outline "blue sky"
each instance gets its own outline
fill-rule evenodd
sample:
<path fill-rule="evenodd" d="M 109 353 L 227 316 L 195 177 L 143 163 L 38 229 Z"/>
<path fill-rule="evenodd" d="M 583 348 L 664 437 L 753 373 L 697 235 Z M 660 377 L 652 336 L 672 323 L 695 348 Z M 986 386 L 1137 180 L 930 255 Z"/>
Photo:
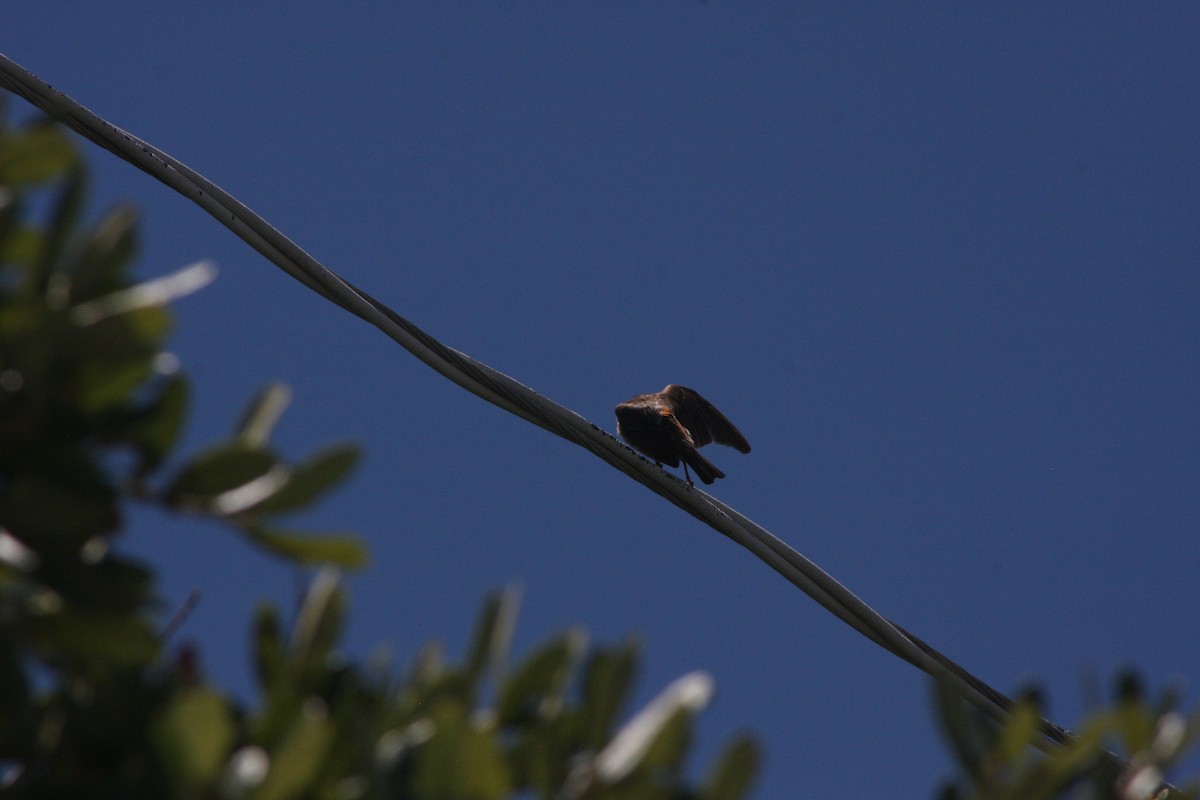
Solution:
<path fill-rule="evenodd" d="M 743 430 L 754 452 L 705 451 L 728 475 L 712 492 L 803 551 L 875 607 L 1004 691 L 1041 682 L 1056 722 L 1071 727 L 1083 709 L 1082 678 L 1136 664 L 1155 688 L 1182 681 L 1194 706 L 1200 650 L 1194 619 L 1200 596 L 1200 72 L 1196 6 L 1085 4 L 905 7 L 858 4 L 354 4 L 332 10 L 305 4 L 91 6 L 48 2 L 6 8 L 0 50 L 53 85 L 218 182 L 335 270 L 435 335 L 612 430 L 615 403 L 674 381 L 698 388 Z M 706 759 L 729 733 L 753 728 L 768 746 L 760 797 L 819 796 L 853 785 L 857 797 L 928 796 L 950 765 L 929 713 L 927 680 L 842 625 L 745 552 L 589 455 L 458 390 L 371 329 L 292 282 L 184 199 L 89 144 L 98 206 L 131 199 L 146 220 L 140 272 L 148 278 L 208 257 L 222 269 L 217 283 L 179 304 L 175 350 L 196 384 L 196 410 L 187 438 L 192 448 L 229 432 L 251 392 L 273 378 L 296 390 L 277 443 L 295 457 L 336 438 L 363 441 L 368 456 L 356 479 L 302 523 L 359 530 L 374 551 L 371 569 L 351 579 L 353 614 L 347 647 L 360 656 L 385 642 L 402 663 L 430 636 L 460 654 L 485 591 L 517 579 L 526 587 L 518 648 L 575 624 L 607 642 L 635 632 L 646 644 L 639 703 L 686 670 L 711 671 L 719 696 L 700 721 L 699 754 Z M 249 691 L 246 620 L 256 601 L 291 602 L 296 576 L 216 528 L 143 514 L 125 545 L 160 565 L 169 604 L 198 587 L 204 596 L 183 634 L 200 644 L 207 672 L 236 692 Z"/>

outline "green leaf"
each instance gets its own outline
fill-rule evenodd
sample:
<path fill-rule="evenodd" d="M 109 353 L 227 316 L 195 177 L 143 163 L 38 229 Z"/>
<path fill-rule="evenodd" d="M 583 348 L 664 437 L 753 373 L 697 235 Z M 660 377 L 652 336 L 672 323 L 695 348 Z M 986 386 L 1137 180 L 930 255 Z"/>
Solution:
<path fill-rule="evenodd" d="M 599 750 L 611 737 L 611 732 L 617 718 L 632 689 L 641 646 L 634 640 L 629 640 L 617 648 L 598 649 L 588 661 L 584 670 L 582 697 L 580 708 L 580 722 L 583 741 L 594 750 Z"/>
<path fill-rule="evenodd" d="M 309 686 L 317 683 L 329 667 L 329 658 L 341 634 L 345 612 L 346 600 L 344 592 L 340 588 L 336 571 L 327 568 L 320 571 L 312 581 L 295 624 L 289 655 L 291 663 L 299 675 L 304 676 Z"/>
<path fill-rule="evenodd" d="M 263 447 L 268 444 L 272 431 L 291 401 L 292 393 L 288 385 L 277 382 L 262 388 L 251 401 L 236 429 L 236 437 L 247 445 Z"/>
<path fill-rule="evenodd" d="M 761 749 L 756 739 L 750 736 L 742 736 L 727 745 L 707 775 L 700 793 L 701 800 L 740 800 L 748 795 L 758 775 L 761 764 Z"/>
<path fill-rule="evenodd" d="M 504 597 L 503 591 L 493 591 L 488 593 L 477 619 L 464 670 L 474 685 L 483 673 L 492 652 L 496 627 Z"/>
<path fill-rule="evenodd" d="M 87 172 L 82 163 L 77 162 L 70 170 L 66 182 L 58 193 L 45 235 L 45 246 L 41 254 L 37 270 L 33 283 L 29 288 L 38 293 L 44 291 L 51 273 L 58 265 L 60 259 L 71 243 L 71 238 L 78 225 L 88 188 Z"/>
<path fill-rule="evenodd" d="M 261 607 L 258 612 L 255 635 L 255 664 L 265 696 L 265 702 L 253 722 L 254 738 L 259 745 L 272 748 L 285 739 L 309 698 L 328 689 L 331 682 L 336 680 L 339 663 L 334 650 L 343 624 L 346 600 L 338 585 L 337 572 L 331 569 L 322 569 L 312 580 L 293 627 L 289 643 L 285 647 L 281 636 L 278 613 L 273 607 Z"/>
<path fill-rule="evenodd" d="M 138 451 L 141 462 L 137 471 L 141 477 L 159 467 L 173 448 L 183 428 L 189 399 L 189 388 L 186 378 L 179 373 L 165 380 L 156 397 L 144 406 L 116 421 L 110 433 L 111 438 L 132 444 Z"/>
<path fill-rule="evenodd" d="M 211 786 L 219 777 L 234 741 L 235 729 L 232 712 L 226 700 L 214 691 L 199 686 L 184 689 L 173 698 L 153 727 L 153 745 L 163 760 L 166 771 L 181 794 L 190 794 Z"/>
<path fill-rule="evenodd" d="M 130 613 L 93 613 L 88 610 L 64 608 L 59 611 L 26 619 L 27 633 L 41 656 L 51 662 L 65 660 L 100 667 L 136 667 L 148 665 L 158 654 L 157 637 L 145 621 Z"/>
<path fill-rule="evenodd" d="M 79 303 L 71 308 L 71 320 L 79 326 L 88 326 L 109 318 L 128 314 L 145 309 L 162 309 L 177 299 L 184 297 L 202 288 L 216 278 L 216 268 L 210 261 L 199 261 L 167 275 L 109 292 L 93 299 Z"/>
<path fill-rule="evenodd" d="M 221 495 L 244 486 L 264 476 L 278 464 L 277 460 L 271 452 L 237 442 L 218 445 L 203 452 L 186 465 L 166 490 L 163 496 L 167 503 L 177 507 L 208 507 Z"/>
<path fill-rule="evenodd" d="M 38 125 L 18 133 L 0 134 L 0 184 L 17 187 L 43 183 L 63 173 L 74 163 L 77 156 L 75 149 L 67 136 L 60 128 L 44 125 Z"/>
<path fill-rule="evenodd" d="M 657 767 L 672 770 L 677 769 L 690 741 L 691 716 L 706 705 L 712 697 L 713 687 L 711 676 L 700 672 L 693 672 L 676 679 L 630 720 L 595 758 L 595 768 L 600 779 L 608 783 L 618 783 L 635 770 L 644 770 Z"/>
<path fill-rule="evenodd" d="M 24 207 L 19 194 L 8 189 L 0 182 L 0 268 L 14 260 L 8 256 L 11 238 L 23 227 L 21 223 Z M 31 261 L 21 262 L 27 265 L 34 263 Z M 0 132 L 0 141 L 4 137 Z"/>
<path fill-rule="evenodd" d="M 1037 704 L 1027 701 L 1017 703 L 1010 711 L 997 736 L 994 751 L 1001 764 L 1010 764 L 1029 754 L 1029 749 L 1040 734 L 1040 716 Z"/>
<path fill-rule="evenodd" d="M 1105 714 L 1092 717 L 1070 742 L 1050 753 L 1048 757 L 1038 760 L 1014 785 L 1008 796 L 1016 798 L 1035 800 L 1058 797 L 1065 788 L 1074 783 L 1094 768 L 1100 760 L 1101 750 L 1110 731 L 1110 721 Z M 1112 789 L 1111 781 L 1105 789 Z"/>
<path fill-rule="evenodd" d="M 252 510 L 257 514 L 276 514 L 293 511 L 308 506 L 323 494 L 346 479 L 361 459 L 361 448 L 352 444 L 338 444 L 324 449 L 311 458 L 294 467 L 282 488 Z"/>
<path fill-rule="evenodd" d="M 150 569 L 135 561 L 110 553 L 96 562 L 82 558 L 76 553 L 71 553 L 66 557 L 43 558 L 37 573 L 38 579 L 47 587 L 58 593 L 71 605 L 94 612 L 117 613 L 134 613 L 142 610 L 152 598 L 153 586 L 153 574 Z"/>
<path fill-rule="evenodd" d="M 0 264 L 16 264 L 27 268 L 26 275 L 30 274 L 35 263 L 45 249 L 45 237 L 40 231 L 20 225 L 15 224 L 8 227 L 0 243 Z"/>
<path fill-rule="evenodd" d="M 933 681 L 935 708 L 942 723 L 942 728 L 960 764 L 970 777 L 977 782 L 983 780 L 984 764 L 994 745 L 995 737 L 995 724 L 976 709 L 968 705 L 952 684 L 947 681 Z"/>
<path fill-rule="evenodd" d="M 131 205 L 121 205 L 104 216 L 91 232 L 76 263 L 71 285 L 70 304 L 75 305 L 125 287 L 127 283 L 125 272 L 136 250 L 137 212 Z"/>
<path fill-rule="evenodd" d="M 417 689 L 431 684 L 442 678 L 448 670 L 443 646 L 437 642 L 428 642 L 419 649 L 413 659 L 408 671 L 407 683 Z"/>
<path fill-rule="evenodd" d="M 11 637 L 0 638 L 0 752 L 11 753 L 17 752 L 36 736 L 37 715 L 30 703 L 31 696 L 27 678 L 21 663 L 21 658 Z M 1 604 L 0 609 L 7 611 Z"/>
<path fill-rule="evenodd" d="M 530 796 L 553 797 L 559 794 L 579 796 L 575 791 L 560 792 L 571 772 L 575 758 L 581 754 L 581 748 L 577 735 L 578 730 L 574 713 L 568 712 L 549 721 L 539 721 L 531 725 L 523 725 L 510 729 L 518 732 L 515 743 L 508 747 L 508 761 L 515 784 L 527 788 Z"/>
<path fill-rule="evenodd" d="M 273 605 L 260 605 L 256 613 L 253 638 L 255 666 L 260 688 L 269 689 L 276 684 L 282 674 L 285 662 L 284 648 L 278 611 Z"/>
<path fill-rule="evenodd" d="M 478 618 L 464 669 L 464 674 L 475 692 L 487 669 L 491 668 L 493 679 L 498 684 L 503 680 L 510 656 L 512 638 L 519 610 L 522 591 L 518 585 L 511 585 L 500 591 L 490 593 Z"/>
<path fill-rule="evenodd" d="M 172 317 L 168 309 L 150 306 L 130 310 L 120 314 L 94 318 L 84 324 L 76 323 L 68 344 L 71 357 L 78 362 L 87 359 L 102 359 L 112 361 L 127 361 L 133 358 L 150 358 L 158 353 L 170 329 Z"/>
<path fill-rule="evenodd" d="M 0 516 L 7 528 L 35 550 L 42 552 L 52 548 L 73 554 L 90 537 L 116 530 L 120 519 L 113 488 L 102 482 L 103 476 L 88 469 L 86 465 L 63 459 L 47 465 L 55 474 L 31 471 L 16 477 L 0 489 Z"/>
<path fill-rule="evenodd" d="M 1115 728 L 1120 735 L 1127 752 L 1132 755 L 1147 749 L 1151 746 L 1157 725 L 1157 716 L 1147 704 L 1140 676 L 1131 670 L 1125 670 L 1118 676 L 1113 720 Z"/>
<path fill-rule="evenodd" d="M 79 381 L 77 400 L 79 408 L 86 413 L 97 413 L 124 405 L 153 374 L 153 362 L 149 357 L 121 362 L 101 361 L 90 361 L 82 365 L 78 373 Z"/>
<path fill-rule="evenodd" d="M 416 750 L 412 778 L 412 797 L 418 800 L 499 800 L 507 796 L 511 789 L 511 782 L 504 756 L 494 735 L 488 731 L 477 729 L 461 716 L 444 708 L 433 717 L 434 735 Z"/>
<path fill-rule="evenodd" d="M 327 754 L 333 741 L 334 729 L 324 704 L 314 697 L 306 702 L 285 738 L 270 756 L 270 767 L 266 777 L 253 796 L 258 800 L 286 800 L 290 798 L 319 796 L 314 780 L 324 767 Z"/>
<path fill-rule="evenodd" d="M 550 719 L 561 713 L 565 693 L 570 681 L 571 669 L 586 646 L 586 635 L 580 631 L 570 631 L 557 639 L 549 642 L 533 652 L 513 673 L 501 689 L 497 712 L 502 725 L 519 724 L 531 719 Z"/>
<path fill-rule="evenodd" d="M 670 771 L 678 770 L 686 753 L 691 741 L 692 714 L 688 709 L 680 708 L 673 713 L 662 725 L 657 734 L 650 742 L 637 766 L 641 770 L 664 768 Z"/>
<path fill-rule="evenodd" d="M 355 536 L 348 534 L 304 534 L 256 525 L 242 527 L 243 533 L 255 544 L 290 561 L 308 565 L 328 564 L 345 569 L 360 569 L 368 563 L 369 555 L 365 545 Z"/>

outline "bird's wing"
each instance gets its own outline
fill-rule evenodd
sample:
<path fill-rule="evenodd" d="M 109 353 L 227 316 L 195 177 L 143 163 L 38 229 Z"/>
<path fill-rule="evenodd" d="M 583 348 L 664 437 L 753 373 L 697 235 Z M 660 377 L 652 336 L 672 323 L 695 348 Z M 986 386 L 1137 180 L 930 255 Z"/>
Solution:
<path fill-rule="evenodd" d="M 733 447 L 744 454 L 750 452 L 751 448 L 744 436 L 723 414 L 697 392 L 687 387 L 676 385 L 669 385 L 661 392 L 674 406 L 676 418 L 691 434 L 696 446 L 700 447 L 713 442 Z"/>

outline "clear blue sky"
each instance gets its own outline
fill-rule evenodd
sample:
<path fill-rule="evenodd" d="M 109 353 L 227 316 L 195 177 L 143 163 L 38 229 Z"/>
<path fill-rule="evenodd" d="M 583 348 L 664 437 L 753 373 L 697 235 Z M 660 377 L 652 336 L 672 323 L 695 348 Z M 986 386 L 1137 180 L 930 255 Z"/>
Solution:
<path fill-rule="evenodd" d="M 1155 688 L 1200 677 L 1200 127 L 1200 7 L 1190 4 L 943 4 L 918 13 L 880 4 L 402 4 L 205 4 L 185 12 L 154 4 L 39 3 L 9 4 L 0 27 L 0 49 L 44 79 L 220 183 L 327 264 L 429 331 L 612 430 L 614 403 L 675 381 L 700 389 L 744 431 L 754 452 L 705 451 L 729 476 L 713 492 L 803 551 L 880 610 L 1006 692 L 1035 679 L 1047 688 L 1052 718 L 1071 727 L 1083 708 L 1081 678 L 1136 664 Z M 230 431 L 247 397 L 268 378 L 290 382 L 297 396 L 279 431 L 280 447 L 296 457 L 340 437 L 365 442 L 369 455 L 357 478 L 304 524 L 360 530 L 374 551 L 372 568 L 352 579 L 352 652 L 387 643 L 402 663 L 430 636 L 460 654 L 484 591 L 518 579 L 526 586 L 518 647 L 577 623 L 607 642 L 633 631 L 646 642 L 639 703 L 685 670 L 710 670 L 720 693 L 699 724 L 702 757 L 736 729 L 756 729 L 769 749 L 760 796 L 928 797 L 950 763 L 930 717 L 925 677 L 850 631 L 746 553 L 591 456 L 458 390 L 371 329 L 301 288 L 180 197 L 89 144 L 98 202 L 135 201 L 146 217 L 141 274 L 151 278 L 203 257 L 219 262 L 219 281 L 178 305 L 177 351 L 198 389 L 191 447 Z M 208 673 L 238 693 L 248 692 L 247 613 L 260 598 L 289 604 L 295 576 L 219 529 L 141 514 L 126 545 L 162 567 L 168 604 L 198 586 L 204 598 L 183 633 L 200 644 Z"/>

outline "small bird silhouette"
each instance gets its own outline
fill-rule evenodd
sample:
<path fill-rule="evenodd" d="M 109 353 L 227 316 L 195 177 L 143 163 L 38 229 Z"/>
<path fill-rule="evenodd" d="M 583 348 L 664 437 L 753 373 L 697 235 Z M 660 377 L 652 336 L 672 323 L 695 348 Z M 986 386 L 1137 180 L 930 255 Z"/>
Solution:
<path fill-rule="evenodd" d="M 726 477 L 723 472 L 699 454 L 698 448 L 713 442 L 730 446 L 743 453 L 751 452 L 750 445 L 734 425 L 718 410 L 698 393 L 690 388 L 673 384 L 665 387 L 661 392 L 639 395 L 615 407 L 620 436 L 637 450 L 661 464 L 677 467 L 683 462 L 688 484 L 693 485 L 687 466 L 693 467 L 703 484 L 711 484 L 715 479 Z"/>

